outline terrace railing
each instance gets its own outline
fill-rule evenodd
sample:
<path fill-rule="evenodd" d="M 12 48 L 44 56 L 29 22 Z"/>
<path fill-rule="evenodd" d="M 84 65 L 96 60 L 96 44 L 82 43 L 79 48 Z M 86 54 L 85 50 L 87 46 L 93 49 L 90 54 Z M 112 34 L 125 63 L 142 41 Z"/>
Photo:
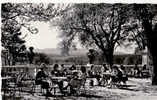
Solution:
<path fill-rule="evenodd" d="M 27 69 L 29 73 L 32 77 L 36 77 L 35 76 L 37 72 L 40 68 L 40 67 L 39 65 L 29 64 L 27 65 L 21 65 L 7 66 L 2 66 L 1 71 L 1 76 L 6 76 L 8 74 L 12 73 L 25 72 Z M 127 74 L 130 76 L 132 75 L 132 70 L 134 69 L 135 65 L 124 65 L 126 69 Z M 101 70 L 101 65 L 94 65 L 94 68 L 96 72 L 100 72 Z M 53 71 L 53 65 L 48 65 L 47 68 L 48 66 L 48 68 L 49 73 L 52 69 Z M 85 66 L 88 72 L 89 69 L 90 71 L 90 66 L 84 65 L 82 66 Z M 76 66 L 77 70 L 79 70 L 82 65 L 77 65 Z M 71 66 L 72 65 L 65 65 L 65 68 L 69 69 Z M 142 65 L 138 65 L 139 69 L 142 70 Z M 150 65 L 149 70 L 151 74 L 151 70 L 152 68 Z M 119 66 L 118 64 L 117 66 Z"/>

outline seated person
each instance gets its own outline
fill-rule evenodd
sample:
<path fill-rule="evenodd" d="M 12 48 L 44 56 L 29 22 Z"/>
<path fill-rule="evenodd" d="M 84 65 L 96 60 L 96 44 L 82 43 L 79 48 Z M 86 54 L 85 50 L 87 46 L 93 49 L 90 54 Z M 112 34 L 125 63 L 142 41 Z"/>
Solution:
<path fill-rule="evenodd" d="M 64 64 L 60 65 L 62 66 L 60 68 L 58 64 L 55 64 L 53 70 L 51 72 L 52 78 L 53 76 L 58 77 L 62 77 L 66 75 L 67 75 L 67 69 L 64 68 Z M 64 83 L 68 83 L 66 81 L 60 80 L 54 80 L 52 81 L 53 83 L 58 85 L 61 92 L 62 93 L 64 93 L 63 89 L 64 85 Z"/>
<path fill-rule="evenodd" d="M 70 95 L 76 93 L 77 92 L 76 89 L 83 85 L 85 85 L 87 73 L 86 75 L 86 68 L 83 66 L 82 65 L 80 71 L 73 71 L 71 79 L 70 79 L 68 84 L 66 84 L 68 85 L 63 88 L 65 91 L 69 86 L 70 90 Z"/>
<path fill-rule="evenodd" d="M 87 75 L 85 66 L 81 66 L 80 71 L 79 77 L 80 76 L 79 78 L 81 79 L 85 79 Z"/>
<path fill-rule="evenodd" d="M 101 68 L 101 72 L 104 73 L 102 72 L 107 72 L 109 70 L 106 65 L 107 64 L 103 64 Z"/>
<path fill-rule="evenodd" d="M 68 69 L 72 71 L 76 70 L 76 66 L 74 65 L 73 65 Z"/>
<path fill-rule="evenodd" d="M 124 66 L 122 64 L 120 67 L 120 70 L 122 74 L 120 77 L 120 79 L 125 85 L 126 83 L 126 82 L 128 79 L 128 77 Z"/>
<path fill-rule="evenodd" d="M 142 77 L 144 78 L 149 77 L 149 71 L 146 66 L 146 64 L 145 64 L 142 69 L 141 74 Z"/>
<path fill-rule="evenodd" d="M 94 78 L 95 77 L 95 73 L 94 66 L 93 64 L 88 72 L 88 76 L 91 78 Z"/>
<path fill-rule="evenodd" d="M 72 65 L 69 69 L 67 73 L 69 77 L 71 77 L 73 73 L 74 72 L 78 71 L 76 70 L 76 66 L 74 65 Z"/>
<path fill-rule="evenodd" d="M 111 79 L 112 77 L 112 83 L 114 84 L 119 82 L 121 80 L 118 78 L 122 77 L 122 73 L 121 72 L 117 66 L 113 66 L 112 70 L 111 74 L 112 73 Z"/>
<path fill-rule="evenodd" d="M 147 70 L 146 65 L 144 65 L 142 69 L 142 71 L 145 70 Z"/>
<path fill-rule="evenodd" d="M 57 76 L 55 77 L 61 76 L 59 69 L 59 65 L 57 64 L 55 64 L 53 70 L 51 71 L 51 75 Z"/>
<path fill-rule="evenodd" d="M 140 71 L 140 70 L 137 64 L 135 64 L 134 71 L 134 75 L 135 77 L 139 77 L 141 72 Z"/>
<path fill-rule="evenodd" d="M 59 72 L 60 71 L 61 76 L 66 76 L 68 72 L 67 71 L 67 70 L 64 66 L 64 64 L 61 64 L 60 68 Z"/>
<path fill-rule="evenodd" d="M 101 80 L 100 81 L 102 85 L 107 85 L 109 80 L 110 80 L 110 76 L 108 75 L 102 74 L 105 73 L 110 73 L 110 71 L 108 67 L 107 68 L 106 64 L 102 64 L 104 65 L 101 67 Z"/>
<path fill-rule="evenodd" d="M 63 70 L 63 74 L 62 72 L 63 76 L 67 76 L 68 74 L 68 72 L 66 68 L 64 69 Z"/>
<path fill-rule="evenodd" d="M 46 94 L 48 95 L 52 95 L 49 90 L 49 83 L 48 83 L 46 78 L 49 76 L 45 73 L 46 65 L 45 64 L 41 64 L 41 67 L 39 72 L 38 70 L 35 81 L 36 85 L 41 85 L 41 88 L 46 89 Z"/>

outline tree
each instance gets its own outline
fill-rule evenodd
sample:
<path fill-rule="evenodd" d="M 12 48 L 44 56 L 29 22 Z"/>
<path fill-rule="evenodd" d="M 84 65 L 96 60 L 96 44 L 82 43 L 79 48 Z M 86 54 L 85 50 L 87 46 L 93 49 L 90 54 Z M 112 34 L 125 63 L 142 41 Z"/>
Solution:
<path fill-rule="evenodd" d="M 21 35 L 20 26 L 19 28 L 16 24 L 9 21 L 10 22 L 5 23 L 4 27 L 3 25 L 2 27 L 3 31 L 2 32 L 2 40 L 1 38 L 2 45 L 6 50 L 7 48 L 10 58 L 11 59 L 8 59 L 10 63 L 8 64 L 11 64 L 11 60 L 13 65 L 14 65 L 17 60 L 17 58 L 18 54 L 22 51 L 20 50 L 23 50 L 23 46 L 25 42 L 25 40 L 19 36 Z M 5 33 L 4 31 L 5 29 Z"/>
<path fill-rule="evenodd" d="M 125 28 L 126 24 L 128 20 L 128 14 L 129 14 L 127 5 L 117 4 L 75 4 L 74 6 L 73 4 L 73 9 L 70 10 L 62 16 L 62 20 L 59 24 L 59 25 L 62 31 L 63 30 L 62 34 L 62 38 L 63 38 L 66 40 L 71 40 L 71 41 L 75 39 L 75 37 L 78 37 L 78 39 L 81 43 L 81 44 L 86 46 L 87 47 L 95 46 L 99 48 L 103 53 L 103 55 L 106 59 L 107 63 L 111 65 L 113 64 L 113 53 L 116 45 L 120 45 L 127 37 L 129 32 L 127 31 L 130 31 L 129 28 Z"/>
<path fill-rule="evenodd" d="M 61 12 L 63 12 L 66 8 L 64 7 L 65 9 L 61 9 L 62 5 L 57 5 L 50 3 L 51 4 L 47 4 L 39 3 L 41 4 L 29 3 L 3 3 L 1 7 L 2 8 L 1 12 L 2 24 L 2 45 L 5 49 L 9 51 L 9 56 L 12 58 L 16 59 L 16 56 L 20 53 L 21 49 L 22 51 L 21 46 L 23 46 L 25 42 L 24 40 L 27 35 L 26 35 L 23 37 L 21 37 L 21 30 L 22 28 L 26 28 L 27 30 L 33 34 L 38 33 L 38 28 L 37 30 L 34 26 L 33 28 L 30 23 L 33 21 L 49 21 L 53 19 L 55 17 L 61 14 Z M 15 62 L 14 60 L 13 62 Z"/>
<path fill-rule="evenodd" d="M 62 42 L 60 42 L 59 47 L 61 50 L 61 54 L 64 56 L 68 56 L 69 55 L 69 51 L 70 49 L 68 45 L 69 45 L 69 42 L 65 40 L 62 40 Z"/>
<path fill-rule="evenodd" d="M 134 14 L 136 19 L 138 19 L 141 23 L 143 30 L 144 31 L 140 34 L 143 34 L 145 37 L 147 42 L 147 46 L 149 51 L 152 58 L 153 64 L 153 70 L 152 83 L 153 85 L 157 85 L 157 51 L 156 53 L 157 49 L 156 47 L 157 39 L 157 24 L 156 20 L 157 16 L 157 5 L 145 4 L 137 4 L 133 5 L 133 7 L 135 9 L 133 9 L 135 13 Z"/>
<path fill-rule="evenodd" d="M 9 57 L 11 59 L 7 59 L 11 61 L 8 62 L 12 62 L 13 66 L 17 61 L 18 56 L 21 56 L 20 52 L 21 54 L 22 50 L 21 52 L 22 49 L 24 52 L 23 46 L 24 48 L 25 39 L 24 41 L 25 35 L 24 37 L 20 37 L 22 33 L 21 34 L 21 29 L 23 26 L 26 27 L 29 31 L 33 33 L 37 32 L 37 29 L 32 29 L 32 28 L 25 24 L 24 23 L 24 18 L 27 16 L 32 14 L 26 13 L 26 11 L 28 11 L 25 6 L 27 5 L 21 4 L 17 4 L 6 3 L 2 4 L 2 29 L 1 27 L 2 31 L 2 45 L 7 51 L 8 49 Z M 26 57 L 25 55 L 22 56 Z"/>

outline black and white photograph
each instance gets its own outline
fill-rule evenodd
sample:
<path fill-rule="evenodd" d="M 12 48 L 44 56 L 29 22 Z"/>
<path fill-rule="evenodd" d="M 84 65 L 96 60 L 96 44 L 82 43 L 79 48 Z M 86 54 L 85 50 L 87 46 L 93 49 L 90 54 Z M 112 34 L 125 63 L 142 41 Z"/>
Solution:
<path fill-rule="evenodd" d="M 1 5 L 1 71 L 1 99 L 4 100 L 157 100 L 157 20 L 157 4 L 149 3 L 107 3 L 103 2 L 97 3 L 56 3 L 48 2 L 32 3 L 2 2 Z"/>

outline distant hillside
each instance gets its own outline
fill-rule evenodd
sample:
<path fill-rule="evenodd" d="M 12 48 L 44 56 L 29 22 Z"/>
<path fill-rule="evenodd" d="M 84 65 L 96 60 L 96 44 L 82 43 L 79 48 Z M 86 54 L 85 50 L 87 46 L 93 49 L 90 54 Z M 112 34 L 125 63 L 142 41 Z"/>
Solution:
<path fill-rule="evenodd" d="M 48 48 L 44 49 L 35 49 L 35 52 L 46 53 L 44 54 L 52 55 L 56 55 L 61 56 L 61 50 L 56 48 Z M 85 54 L 89 51 L 86 49 L 79 49 L 75 50 L 71 50 L 70 53 L 71 56 L 76 56 L 81 55 L 79 56 L 85 55 L 87 55 Z"/>
<path fill-rule="evenodd" d="M 35 49 L 35 52 L 46 53 L 44 54 L 52 55 L 63 56 L 61 54 L 61 50 L 57 48 L 48 48 L 44 49 Z M 75 50 L 71 50 L 70 52 L 70 56 L 85 56 L 87 54 L 88 50 L 89 49 L 79 49 Z M 113 54 L 117 55 L 130 54 L 130 53 L 121 51 L 117 51 Z M 133 53 L 131 53 L 131 54 L 132 54 Z"/>

